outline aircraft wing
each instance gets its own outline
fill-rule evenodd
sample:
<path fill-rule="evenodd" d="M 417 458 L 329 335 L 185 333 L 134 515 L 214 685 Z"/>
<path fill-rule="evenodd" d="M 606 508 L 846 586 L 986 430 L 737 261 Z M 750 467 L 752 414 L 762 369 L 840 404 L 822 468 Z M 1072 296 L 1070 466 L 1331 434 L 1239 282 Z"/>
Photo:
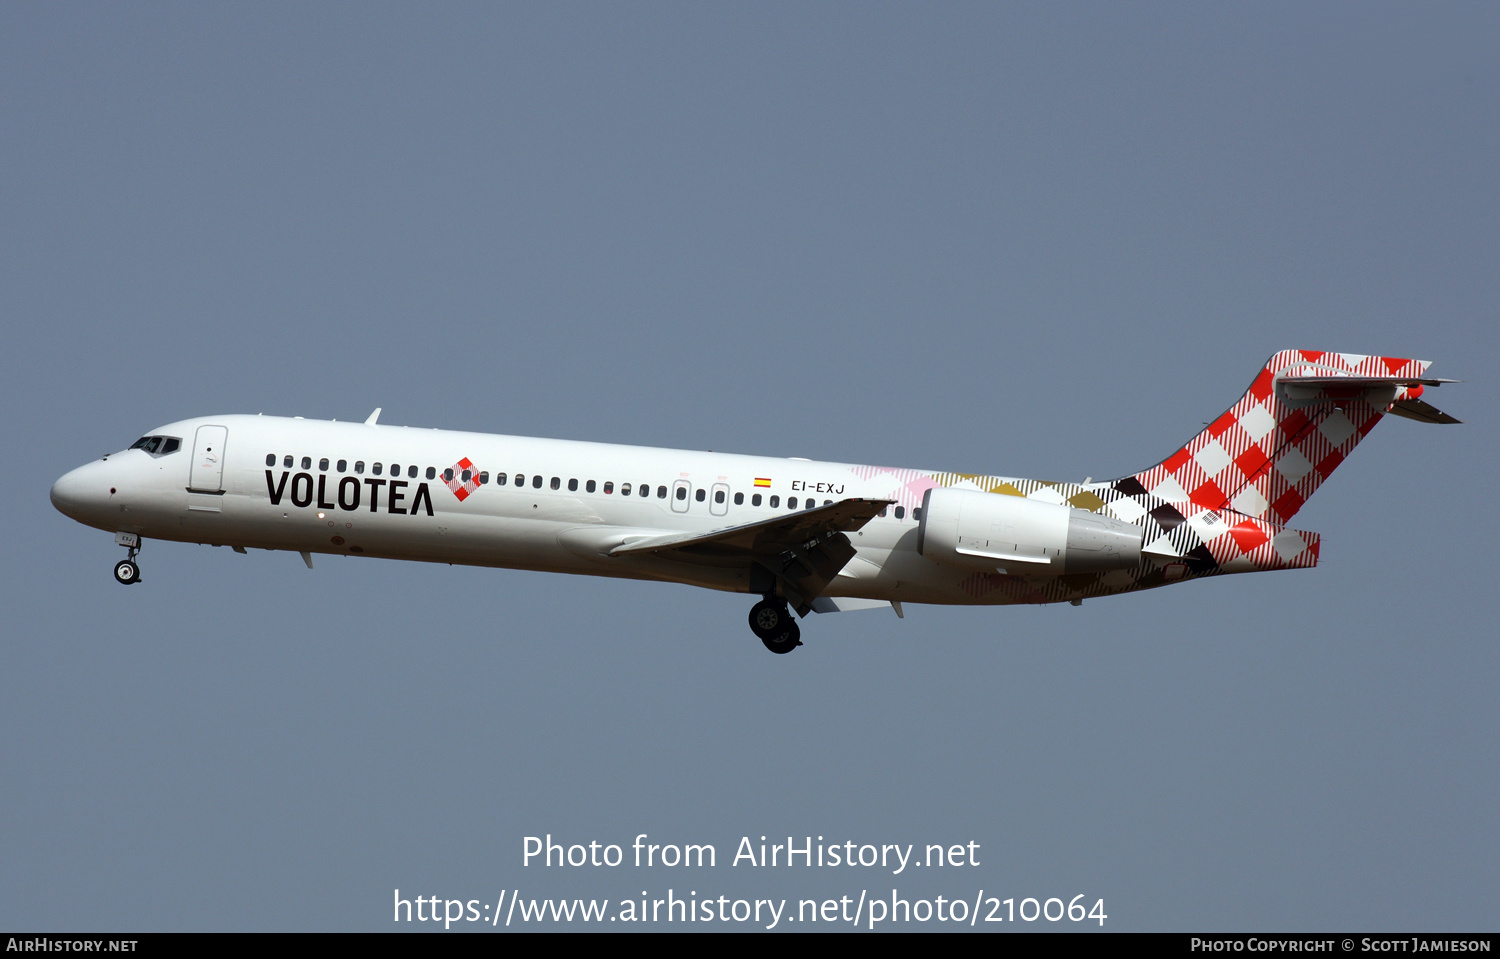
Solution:
<path fill-rule="evenodd" d="M 740 554 L 748 558 L 777 556 L 787 550 L 834 532 L 857 531 L 895 501 L 851 498 L 828 505 L 777 516 L 770 519 L 703 532 L 673 533 L 626 542 L 610 551 L 613 556 L 670 551 L 701 554 L 708 553 L 721 555 Z"/>
<path fill-rule="evenodd" d="M 889 500 L 853 498 L 823 506 L 781 515 L 766 520 L 703 532 L 676 533 L 631 540 L 609 551 L 612 556 L 650 554 L 683 561 L 719 563 L 741 561 L 751 564 L 751 592 L 778 591 L 800 615 L 808 615 L 815 600 L 857 552 L 845 532 L 857 531 L 895 501 Z"/>

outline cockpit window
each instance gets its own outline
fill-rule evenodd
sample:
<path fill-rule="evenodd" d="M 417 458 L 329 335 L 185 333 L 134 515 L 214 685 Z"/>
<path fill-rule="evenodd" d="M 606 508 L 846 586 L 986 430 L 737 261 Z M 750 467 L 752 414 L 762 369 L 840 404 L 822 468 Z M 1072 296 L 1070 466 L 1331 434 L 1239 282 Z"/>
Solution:
<path fill-rule="evenodd" d="M 175 452 L 180 448 L 181 443 L 180 438 L 156 435 L 142 437 L 133 444 L 129 449 L 141 449 L 151 455 L 164 455 Z"/>

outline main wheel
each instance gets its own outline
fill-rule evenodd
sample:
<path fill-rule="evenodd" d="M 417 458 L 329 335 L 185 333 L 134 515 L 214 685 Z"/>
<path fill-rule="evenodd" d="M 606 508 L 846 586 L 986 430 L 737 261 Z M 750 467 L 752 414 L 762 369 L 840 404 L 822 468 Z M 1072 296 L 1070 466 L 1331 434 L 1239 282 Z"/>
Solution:
<path fill-rule="evenodd" d="M 749 626 L 758 638 L 767 641 L 779 637 L 787 631 L 787 626 L 792 623 L 790 611 L 779 600 L 765 599 L 752 606 L 749 616 Z"/>
<path fill-rule="evenodd" d="M 800 638 L 800 628 L 795 621 L 789 621 L 785 632 L 776 638 L 762 637 L 762 642 L 771 653 L 786 654 L 801 645 Z"/>
<path fill-rule="evenodd" d="M 133 561 L 126 559 L 116 564 L 114 568 L 114 575 L 117 581 L 124 585 L 130 585 L 140 581 L 140 572 L 138 566 Z"/>

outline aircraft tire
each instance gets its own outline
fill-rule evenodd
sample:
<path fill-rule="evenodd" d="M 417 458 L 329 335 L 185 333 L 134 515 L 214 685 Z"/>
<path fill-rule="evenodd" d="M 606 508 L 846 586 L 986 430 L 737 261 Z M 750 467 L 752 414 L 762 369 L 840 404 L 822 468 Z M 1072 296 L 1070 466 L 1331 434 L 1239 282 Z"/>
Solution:
<path fill-rule="evenodd" d="M 789 621 L 787 630 L 778 637 L 762 637 L 762 641 L 768 650 L 777 654 L 785 654 L 790 652 L 801 645 L 800 638 L 800 628 L 795 621 Z"/>
<path fill-rule="evenodd" d="M 766 641 L 780 637 L 787 631 L 787 625 L 792 622 L 790 612 L 783 603 L 770 599 L 763 599 L 752 607 L 749 616 L 749 626 L 758 638 Z"/>
<path fill-rule="evenodd" d="M 114 575 L 117 581 L 124 585 L 131 585 L 140 581 L 140 572 L 136 563 L 127 559 L 117 563 L 114 568 Z"/>

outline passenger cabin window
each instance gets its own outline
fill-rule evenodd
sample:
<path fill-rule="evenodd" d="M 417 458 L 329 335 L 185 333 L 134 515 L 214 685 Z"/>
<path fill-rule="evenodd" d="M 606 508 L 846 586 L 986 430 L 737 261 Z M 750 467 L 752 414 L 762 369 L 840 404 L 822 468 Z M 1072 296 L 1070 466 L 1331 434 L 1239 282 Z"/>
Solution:
<path fill-rule="evenodd" d="M 340 459 L 336 464 L 336 468 L 339 473 L 344 473 L 347 469 L 347 460 Z"/>
<path fill-rule="evenodd" d="M 272 454 L 267 454 L 266 459 L 266 467 L 274 467 L 276 460 L 276 456 L 273 452 Z"/>
<path fill-rule="evenodd" d="M 357 474 L 364 474 L 365 465 L 363 461 L 356 461 L 354 465 L 354 472 Z"/>
<path fill-rule="evenodd" d="M 371 470 L 372 474 L 378 476 L 382 474 L 382 465 L 379 461 L 372 464 Z"/>
<path fill-rule="evenodd" d="M 696 489 L 695 497 L 697 501 L 702 502 L 706 499 L 706 492 L 703 488 Z"/>
<path fill-rule="evenodd" d="M 762 502 L 762 495 L 758 493 L 752 495 L 751 505 L 757 507 L 761 506 Z"/>
<path fill-rule="evenodd" d="M 506 473 L 497 473 L 495 479 L 496 484 L 502 486 L 506 485 L 508 477 Z"/>
<path fill-rule="evenodd" d="M 533 488 L 540 489 L 543 483 L 543 477 L 539 474 L 532 477 L 532 484 Z"/>
<path fill-rule="evenodd" d="M 524 474 L 517 473 L 514 478 L 514 485 L 520 487 L 525 485 L 525 478 Z"/>
<path fill-rule="evenodd" d="M 667 494 L 667 487 L 663 486 L 658 486 L 657 491 L 657 498 L 666 498 Z"/>
<path fill-rule="evenodd" d="M 716 504 L 723 504 L 726 498 L 723 490 L 715 491 L 714 500 Z"/>
<path fill-rule="evenodd" d="M 591 493 L 595 492 L 596 488 L 596 481 L 591 479 L 587 481 L 585 486 L 586 492 Z"/>
<path fill-rule="evenodd" d="M 622 496 L 627 496 L 631 495 L 631 484 L 627 483 L 621 485 L 620 492 Z"/>
<path fill-rule="evenodd" d="M 570 492 L 575 492 L 578 490 L 579 482 L 576 478 L 570 478 L 568 482 L 568 488 Z"/>
<path fill-rule="evenodd" d="M 678 487 L 676 491 L 676 498 L 679 500 L 685 500 L 688 496 L 686 487 Z"/>
<path fill-rule="evenodd" d="M 559 490 L 561 487 L 561 481 L 559 477 L 552 477 L 550 483 L 551 490 Z"/>
<path fill-rule="evenodd" d="M 319 461 L 319 470 L 325 472 L 329 469 L 329 460 L 326 458 L 321 458 Z"/>
<path fill-rule="evenodd" d="M 922 516 L 922 507 L 915 507 L 912 511 L 912 515 L 915 520 L 921 520 Z"/>
<path fill-rule="evenodd" d="M 769 499 L 769 507 L 774 508 L 779 508 L 779 495 L 771 495 Z"/>
<path fill-rule="evenodd" d="M 643 498 L 650 496 L 650 488 L 649 484 L 640 484 L 639 489 L 639 496 Z"/>
<path fill-rule="evenodd" d="M 787 505 L 789 509 L 796 509 L 798 502 L 798 497 L 789 497 L 787 501 Z"/>
<path fill-rule="evenodd" d="M 435 467 L 426 467 L 425 475 L 426 479 L 431 480 L 435 479 L 436 473 Z"/>
<path fill-rule="evenodd" d="M 293 465 L 293 457 L 290 455 L 286 455 L 283 460 L 283 464 L 284 468 L 291 468 Z"/>
<path fill-rule="evenodd" d="M 738 506 L 743 504 L 744 500 L 744 494 L 741 492 L 736 492 L 734 496 L 734 504 Z"/>
<path fill-rule="evenodd" d="M 603 492 L 606 494 L 612 494 L 613 492 L 614 485 L 612 481 L 605 481 L 603 488 Z"/>
<path fill-rule="evenodd" d="M 454 478 L 454 471 L 451 467 L 444 470 L 442 475 L 445 481 L 451 483 Z"/>
<path fill-rule="evenodd" d="M 390 464 L 390 475 L 394 477 L 400 476 L 401 472 L 401 467 L 397 464 Z"/>
<path fill-rule="evenodd" d="M 461 481 L 464 483 L 468 483 L 472 477 L 472 472 L 468 469 L 464 469 L 461 474 Z"/>
<path fill-rule="evenodd" d="M 418 467 L 414 465 L 409 465 L 407 474 L 409 478 L 414 479 L 418 476 Z"/>
<path fill-rule="evenodd" d="M 487 471 L 480 471 L 477 477 L 477 483 L 482 486 L 487 484 L 489 480 L 489 475 Z"/>
<path fill-rule="evenodd" d="M 301 460 L 301 468 L 304 470 L 310 470 L 312 462 L 310 456 L 304 456 Z"/>
<path fill-rule="evenodd" d="M 905 507 L 897 505 L 895 508 L 894 514 L 896 519 L 900 520 L 905 518 Z"/>

